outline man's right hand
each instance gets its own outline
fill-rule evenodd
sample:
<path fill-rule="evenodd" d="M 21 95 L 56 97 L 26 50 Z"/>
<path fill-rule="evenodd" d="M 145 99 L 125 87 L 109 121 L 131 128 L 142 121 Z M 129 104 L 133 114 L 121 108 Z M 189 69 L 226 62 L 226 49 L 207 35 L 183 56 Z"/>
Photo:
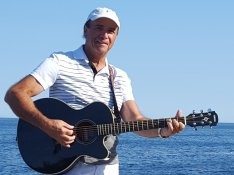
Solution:
<path fill-rule="evenodd" d="M 70 145 L 75 141 L 75 137 L 73 129 L 74 129 L 74 126 L 70 125 L 67 123 L 61 120 L 49 119 L 48 126 L 47 124 L 43 130 L 51 137 L 54 138 L 57 142 L 65 147 L 70 148 Z"/>

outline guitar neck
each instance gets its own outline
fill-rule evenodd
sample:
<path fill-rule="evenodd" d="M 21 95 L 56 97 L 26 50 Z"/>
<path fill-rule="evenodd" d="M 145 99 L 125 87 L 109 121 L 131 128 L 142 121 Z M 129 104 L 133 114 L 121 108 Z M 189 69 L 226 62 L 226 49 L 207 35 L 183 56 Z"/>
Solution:
<path fill-rule="evenodd" d="M 85 136 L 88 136 L 87 132 L 90 132 L 91 134 L 98 135 L 107 135 L 111 134 L 115 135 L 128 132 L 132 132 L 146 130 L 161 128 L 167 127 L 167 120 L 172 118 L 166 118 L 162 119 L 155 119 L 147 120 L 133 121 L 127 122 L 107 123 L 95 125 L 92 124 L 87 126 L 79 126 L 75 128 L 75 131 L 79 133 L 84 133 Z M 193 113 L 187 116 L 188 117 L 183 117 L 175 118 L 179 121 L 177 122 L 182 122 L 183 124 L 188 125 L 192 127 L 203 126 L 209 125 L 210 126 L 216 126 L 218 122 L 218 116 L 215 111 L 209 111 L 211 112 L 199 113 Z"/>
<path fill-rule="evenodd" d="M 165 118 L 163 119 L 155 119 L 147 120 L 135 121 L 125 122 L 115 123 L 96 125 L 95 127 L 98 135 L 118 134 L 122 133 L 138 131 L 154 129 L 161 128 L 163 128 L 167 126 L 167 120 L 171 118 Z M 186 117 L 181 117 L 177 118 L 178 122 L 182 122 L 183 124 L 188 125 L 192 127 L 203 126 L 208 126 L 206 125 L 212 126 L 216 126 L 218 122 L 218 116 L 215 111 L 208 111 L 210 112 L 200 113 L 194 113 L 190 114 Z"/>
<path fill-rule="evenodd" d="M 98 135 L 119 134 L 128 132 L 132 132 L 146 130 L 161 128 L 163 128 L 167 126 L 167 119 L 154 119 L 150 120 L 145 120 L 137 121 L 123 122 L 117 123 L 105 124 L 97 125 Z M 180 120 L 185 124 L 186 124 L 186 120 L 184 117 L 184 121 Z"/>

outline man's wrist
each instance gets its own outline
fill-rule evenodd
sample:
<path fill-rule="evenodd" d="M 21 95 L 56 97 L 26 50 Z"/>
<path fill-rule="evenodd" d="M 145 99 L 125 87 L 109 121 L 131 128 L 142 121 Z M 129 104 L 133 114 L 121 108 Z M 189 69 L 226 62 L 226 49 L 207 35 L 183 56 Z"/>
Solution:
<path fill-rule="evenodd" d="M 162 133 L 162 128 L 158 128 L 158 137 L 163 138 L 168 138 L 170 136 L 163 136 Z"/>

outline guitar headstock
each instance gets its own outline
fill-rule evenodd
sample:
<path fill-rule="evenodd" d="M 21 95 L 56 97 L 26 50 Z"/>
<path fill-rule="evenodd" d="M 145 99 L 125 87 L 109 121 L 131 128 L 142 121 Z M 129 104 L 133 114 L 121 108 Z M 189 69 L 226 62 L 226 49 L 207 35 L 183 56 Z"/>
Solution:
<path fill-rule="evenodd" d="M 216 126 L 218 122 L 218 116 L 216 112 L 214 111 L 208 110 L 210 111 L 206 112 L 201 111 L 200 113 L 196 113 L 194 112 L 187 116 L 186 119 L 186 124 L 192 127 L 201 126 Z"/>

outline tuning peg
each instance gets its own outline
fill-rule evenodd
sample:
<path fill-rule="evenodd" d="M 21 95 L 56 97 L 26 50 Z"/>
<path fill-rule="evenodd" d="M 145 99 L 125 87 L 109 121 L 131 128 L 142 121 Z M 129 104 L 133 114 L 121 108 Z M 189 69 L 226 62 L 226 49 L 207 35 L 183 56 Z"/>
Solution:
<path fill-rule="evenodd" d="M 209 121 L 210 128 L 212 129 L 212 121 Z"/>
<path fill-rule="evenodd" d="M 207 111 L 210 112 L 212 111 L 210 107 Z"/>
<path fill-rule="evenodd" d="M 203 119 L 200 123 L 201 123 L 202 128 L 204 128 L 205 121 L 204 123 Z"/>
<path fill-rule="evenodd" d="M 197 126 L 196 128 L 197 123 L 195 122 L 193 122 L 193 126 L 195 131 L 197 131 Z"/>

